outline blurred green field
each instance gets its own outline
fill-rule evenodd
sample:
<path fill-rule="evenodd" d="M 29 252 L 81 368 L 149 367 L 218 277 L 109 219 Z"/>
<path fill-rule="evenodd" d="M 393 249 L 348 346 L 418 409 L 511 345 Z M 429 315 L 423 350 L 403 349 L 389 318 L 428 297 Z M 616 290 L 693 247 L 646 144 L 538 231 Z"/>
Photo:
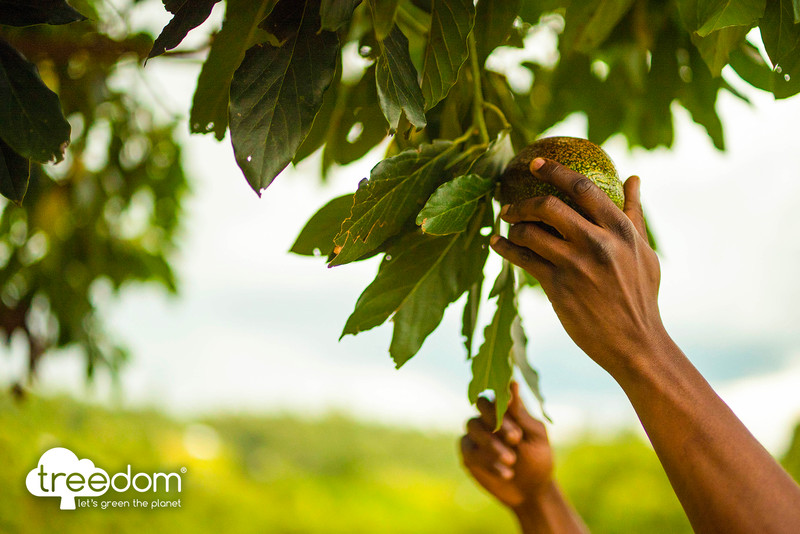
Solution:
<path fill-rule="evenodd" d="M 153 411 L 122 412 L 84 405 L 66 398 L 48 399 L 29 397 L 21 403 L 0 396 L 0 489 L 0 533 L 180 533 L 184 532 L 269 533 L 513 533 L 517 529 L 509 513 L 482 492 L 461 469 L 456 450 L 457 436 L 380 427 L 330 415 L 318 420 L 300 420 L 290 417 L 219 417 L 192 424 L 177 421 Z M 687 533 L 692 532 L 651 449 L 636 435 L 623 435 L 601 441 L 586 437 L 558 451 L 557 477 L 568 495 L 594 533 Z M 60 511 L 57 498 L 36 498 L 25 489 L 25 477 L 45 450 L 60 445 L 88 458 L 111 473 L 124 470 L 129 462 L 135 471 L 174 471 L 186 466 L 182 492 L 168 498 L 181 498 L 181 508 L 158 510 L 141 509 Z M 800 467 L 800 453 L 787 454 L 787 463 L 796 474 Z M 102 499 L 131 499 L 142 495 L 108 493 Z"/>

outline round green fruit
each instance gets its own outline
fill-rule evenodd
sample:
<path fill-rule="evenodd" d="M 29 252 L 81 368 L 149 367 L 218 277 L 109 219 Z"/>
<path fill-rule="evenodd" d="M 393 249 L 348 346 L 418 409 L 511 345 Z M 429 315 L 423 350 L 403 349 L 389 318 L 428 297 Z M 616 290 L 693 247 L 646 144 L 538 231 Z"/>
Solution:
<path fill-rule="evenodd" d="M 538 140 L 524 148 L 510 161 L 500 178 L 496 198 L 504 205 L 537 196 L 553 195 L 563 200 L 574 209 L 580 211 L 573 201 L 557 188 L 534 177 L 529 166 L 532 160 L 539 157 L 555 161 L 585 176 L 601 188 L 621 210 L 624 205 L 624 197 L 623 186 L 612 160 L 602 148 L 586 139 L 570 137 L 547 137 Z"/>

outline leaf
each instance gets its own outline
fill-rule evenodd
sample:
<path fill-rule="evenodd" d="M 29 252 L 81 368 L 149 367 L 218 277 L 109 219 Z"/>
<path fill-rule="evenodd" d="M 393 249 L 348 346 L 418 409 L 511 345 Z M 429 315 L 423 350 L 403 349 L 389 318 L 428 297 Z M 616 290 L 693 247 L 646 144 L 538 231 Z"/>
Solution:
<path fill-rule="evenodd" d="M 512 322 L 511 329 L 512 346 L 511 351 L 512 360 L 520 371 L 529 388 L 537 400 L 542 414 L 548 421 L 552 422 L 544 408 L 544 399 L 540 387 L 539 374 L 529 363 L 527 359 L 527 344 L 528 340 L 521 322 L 521 318 L 517 315 Z"/>
<path fill-rule="evenodd" d="M 794 23 L 796 24 L 800 24 L 800 0 L 793 0 L 793 5 Z"/>
<path fill-rule="evenodd" d="M 30 161 L 21 156 L 14 151 L 0 138 L 0 194 L 13 201 L 18 204 L 21 204 L 28 187 L 30 170 Z"/>
<path fill-rule="evenodd" d="M 477 209 L 479 201 L 487 196 L 494 189 L 494 181 L 489 178 L 483 178 L 476 174 L 466 174 L 458 177 L 439 186 L 416 217 L 416 222 L 426 234 L 443 235 L 465 231 L 470 220 Z"/>
<path fill-rule="evenodd" d="M 695 122 L 704 126 L 717 149 L 721 150 L 725 149 L 722 123 L 715 109 L 717 95 L 722 79 L 713 79 L 707 69 L 703 68 L 702 60 L 696 52 L 692 52 L 690 58 L 690 65 L 693 75 L 691 83 L 682 85 L 679 97 L 681 103 L 690 113 Z"/>
<path fill-rule="evenodd" d="M 431 109 L 446 96 L 458 77 L 458 72 L 468 56 L 467 37 L 474 24 L 475 8 L 472 0 L 433 0 L 431 28 L 424 54 L 422 89 L 425 101 L 425 110 Z"/>
<path fill-rule="evenodd" d="M 474 404 L 481 393 L 487 390 L 494 390 L 497 421 L 496 430 L 500 428 L 510 397 L 509 385 L 512 375 L 511 352 L 513 341 L 511 335 L 511 327 L 517 315 L 515 299 L 514 277 L 510 264 L 504 261 L 504 267 L 497 280 L 502 280 L 497 293 L 497 309 L 491 322 L 484 330 L 484 341 L 478 352 L 472 359 L 472 378 L 468 390 L 469 400 Z"/>
<path fill-rule="evenodd" d="M 322 0 L 320 9 L 321 27 L 323 30 L 336 31 L 346 25 L 351 19 L 354 9 L 360 4 L 362 0 Z"/>
<path fill-rule="evenodd" d="M 612 31 L 633 5 L 634 0 L 601 0 L 594 2 L 572 2 L 567 8 L 565 18 L 565 28 L 563 39 L 568 49 L 572 49 L 585 53 L 589 53 L 598 47 L 608 38 Z"/>
<path fill-rule="evenodd" d="M 148 59 L 158 56 L 178 46 L 190 31 L 203 23 L 209 16 L 213 7 L 219 0 L 180 0 L 171 4 L 175 4 L 170 10 L 174 15 L 168 24 L 164 27 L 154 43 L 148 55 Z"/>
<path fill-rule="evenodd" d="M 514 157 L 515 153 L 511 141 L 509 130 L 502 130 L 498 135 L 496 139 L 491 142 L 485 151 L 474 161 L 469 170 L 470 173 L 474 173 L 487 178 L 494 178 L 500 175 L 505 168 L 508 162 Z"/>
<path fill-rule="evenodd" d="M 486 58 L 494 49 L 505 41 L 511 31 L 512 25 L 520 9 L 520 0 L 478 0 L 476 8 L 475 28 L 476 50 L 478 54 L 478 61 L 481 66 Z"/>
<path fill-rule="evenodd" d="M 424 340 L 440 323 L 446 307 L 480 279 L 488 251 L 488 238 L 481 236 L 479 232 L 481 222 L 477 218 L 470 231 L 447 237 L 432 237 L 417 233 L 408 234 L 388 249 L 375 280 L 368 286 L 359 298 L 354 311 L 345 325 L 342 335 L 355 334 L 380 325 L 393 315 L 394 330 L 390 353 L 398 368 L 411 358 L 420 348 Z"/>
<path fill-rule="evenodd" d="M 334 77 L 328 89 L 324 92 L 322 103 L 314 118 L 312 125 L 307 135 L 294 155 L 292 162 L 295 165 L 312 154 L 318 149 L 325 144 L 327 135 L 333 124 L 335 115 L 338 111 L 337 107 L 340 92 L 343 92 L 344 87 L 341 83 L 342 64 L 341 59 L 341 55 L 337 55 L 337 61 L 335 69 Z M 325 178 L 324 172 L 322 178 Z M 382 114 L 381 121 L 383 122 Z"/>
<path fill-rule="evenodd" d="M 722 68 L 728 63 L 730 53 L 740 46 L 749 30 L 749 27 L 735 26 L 722 29 L 714 32 L 706 37 L 700 37 L 696 34 L 692 34 L 692 41 L 700 53 L 708 67 L 714 77 L 720 77 Z"/>
<path fill-rule="evenodd" d="M 0 0 L 0 24 L 14 26 L 25 26 L 39 24 L 59 25 L 86 20 L 84 16 L 62 0 Z"/>
<path fill-rule="evenodd" d="M 393 28 L 395 16 L 400 0 L 367 0 L 371 11 L 375 36 L 380 40 L 382 40 L 389 36 Z"/>
<path fill-rule="evenodd" d="M 190 121 L 190 132 L 195 133 L 204 133 L 215 132 L 216 139 L 222 140 L 228 125 L 228 109 L 230 94 L 230 85 L 235 70 L 241 63 L 247 49 L 254 45 L 256 39 L 263 31 L 258 29 L 258 25 L 272 10 L 278 0 L 227 0 L 225 18 L 220 31 L 214 36 L 209 53 L 200 73 L 193 99 Z"/>
<path fill-rule="evenodd" d="M 376 61 L 376 79 L 377 91 L 381 108 L 392 129 L 396 131 L 401 113 L 405 113 L 410 123 L 419 128 L 425 127 L 426 123 L 423 94 L 417 80 L 417 72 L 411 60 L 408 50 L 408 41 L 403 33 L 395 26 L 387 36 L 379 43 L 380 53 Z"/>
<path fill-rule="evenodd" d="M 235 73 L 231 84 L 230 121 L 231 137 L 237 162 L 251 186 L 259 195 L 291 160 L 310 129 L 314 118 L 321 105 L 323 94 L 333 79 L 338 51 L 338 37 L 334 32 L 320 31 L 312 1 L 304 5 L 297 32 L 278 48 L 267 44 L 251 48 Z"/>
<path fill-rule="evenodd" d="M 484 278 L 481 272 L 479 279 L 468 289 L 467 297 L 462 315 L 462 335 L 464 338 L 464 344 L 467 351 L 467 359 L 472 359 L 472 349 L 474 333 L 477 323 L 481 300 L 482 284 Z"/>
<path fill-rule="evenodd" d="M 336 257 L 330 262 L 330 266 L 339 265 L 353 261 L 374 249 L 399 230 L 405 222 L 413 217 L 436 188 L 445 179 L 444 172 L 450 158 L 450 152 L 456 145 L 449 141 L 438 140 L 431 144 L 426 144 L 417 149 L 410 149 L 380 162 L 372 169 L 369 180 L 362 180 L 358 188 L 350 215 L 343 223 L 339 233 L 334 240 Z"/>
<path fill-rule="evenodd" d="M 773 93 L 776 98 L 786 98 L 800 92 L 800 25 L 794 24 L 794 8 L 791 0 L 776 0 L 768 3 L 764 16 L 760 23 L 761 34 L 766 51 L 774 67 L 774 80 Z"/>
<path fill-rule="evenodd" d="M 333 241 L 343 221 L 349 216 L 351 207 L 353 203 L 354 194 L 346 194 L 333 199 L 317 211 L 307 222 L 289 251 L 299 255 L 317 256 L 330 254 L 334 246 Z"/>
<path fill-rule="evenodd" d="M 35 66 L 4 41 L 0 39 L 0 138 L 15 152 L 24 158 L 43 163 L 62 160 L 64 152 L 70 140 L 70 126 L 62 112 L 58 96 L 47 87 L 41 79 Z"/>
<path fill-rule="evenodd" d="M 757 47 L 746 41 L 744 41 L 739 48 L 731 52 L 730 59 L 730 64 L 739 77 L 751 85 L 759 89 L 770 92 L 774 90 L 776 80 L 778 77 L 769 64 L 763 57 Z"/>
<path fill-rule="evenodd" d="M 763 14 L 767 0 L 697 0 L 698 22 L 700 26 L 697 30 L 697 34 L 704 37 L 715 31 L 732 26 L 742 26 L 751 27 Z"/>

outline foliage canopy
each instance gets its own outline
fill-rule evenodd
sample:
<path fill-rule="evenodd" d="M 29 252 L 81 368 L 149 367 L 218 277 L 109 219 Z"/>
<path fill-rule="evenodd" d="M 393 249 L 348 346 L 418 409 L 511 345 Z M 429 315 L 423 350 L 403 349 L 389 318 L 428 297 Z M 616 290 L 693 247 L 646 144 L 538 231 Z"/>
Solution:
<path fill-rule="evenodd" d="M 389 353 L 399 367 L 414 356 L 450 305 L 466 293 L 462 331 L 473 370 L 469 399 L 490 388 L 495 394 L 499 413 L 505 410 L 512 365 L 519 365 L 536 392 L 536 374 L 525 361 L 525 337 L 515 300 L 521 288 L 537 282 L 506 265 L 488 293 L 497 308 L 478 351 L 472 355 L 478 310 L 482 302 L 488 236 L 498 225 L 493 194 L 496 178 L 513 154 L 555 123 L 578 111 L 588 118 L 588 138 L 598 144 L 618 133 L 631 145 L 649 149 L 673 145 L 673 105 L 683 106 L 721 151 L 725 147 L 723 127 L 714 107 L 721 89 L 747 100 L 729 83 L 734 76 L 781 99 L 800 93 L 800 0 L 597 0 L 226 0 L 222 26 L 215 29 L 197 83 L 189 121 L 190 131 L 224 137 L 228 129 L 238 164 L 251 188 L 260 195 L 286 166 L 321 150 L 323 178 L 331 166 L 354 162 L 389 136 L 386 155 L 352 194 L 333 199 L 311 218 L 291 249 L 297 254 L 326 256 L 331 267 L 383 254 L 376 278 L 363 292 L 342 333 L 355 334 L 393 319 L 394 331 Z M 106 73 L 129 51 L 141 59 L 169 53 L 195 28 L 205 23 L 218 0 L 163 0 L 173 17 L 144 53 L 139 35 L 111 41 L 99 23 L 81 22 L 84 16 L 98 20 L 90 3 L 74 9 L 62 1 L 40 1 L 2 10 L 0 50 L 0 193 L 19 204 L 31 188 L 26 208 L 4 210 L 4 229 L 41 208 L 44 183 L 59 191 L 78 182 L 51 177 L 60 172 L 38 164 L 61 160 L 71 137 L 67 118 L 79 111 L 85 124 L 95 124 L 88 78 L 55 74 L 76 62 L 76 53 L 87 55 L 94 81 L 103 85 Z M 133 268 L 111 276 L 116 285 L 130 278 L 157 278 L 171 288 L 172 276 L 165 260 L 184 184 L 174 145 L 161 160 L 149 152 L 131 166 L 119 158 L 128 141 L 122 136 L 110 143 L 107 165 L 93 173 L 97 181 L 117 180 L 119 214 L 143 187 L 150 191 L 151 205 L 173 207 L 153 209 L 149 229 L 161 231 L 157 246 L 121 239 L 112 224 L 105 232 L 107 270 L 122 262 Z M 9 336 L 32 307 L 23 303 L 43 294 L 52 308 L 57 296 L 8 261 L 3 273 L 3 327 Z M 532 35 L 554 43 L 549 58 L 522 63 L 530 78 L 524 84 L 491 69 L 493 51 L 503 47 L 522 48 Z M 130 98 L 106 90 L 107 120 L 115 133 L 134 131 L 156 153 L 166 130 L 138 125 Z M 90 33 L 118 54 L 109 54 L 102 44 L 56 53 L 56 42 L 86 38 Z M 64 176 L 74 172 L 85 144 L 80 134 L 73 136 Z M 11 259 L 36 235 L 29 221 L 26 232 L 9 246 Z M 81 340 L 79 329 L 62 328 L 58 343 Z M 59 324 L 68 324 L 69 311 L 53 308 Z M 74 255 L 52 261 L 62 270 Z M 90 282 L 101 270 L 90 261 Z M 754 30 L 758 28 L 766 55 L 761 53 Z M 101 212 L 111 199 L 98 196 Z M 50 84 L 36 72 L 50 72 Z M 110 197 L 107 186 L 94 188 Z M 96 245 L 98 233 L 85 238 Z M 75 289 L 86 294 L 88 284 Z"/>

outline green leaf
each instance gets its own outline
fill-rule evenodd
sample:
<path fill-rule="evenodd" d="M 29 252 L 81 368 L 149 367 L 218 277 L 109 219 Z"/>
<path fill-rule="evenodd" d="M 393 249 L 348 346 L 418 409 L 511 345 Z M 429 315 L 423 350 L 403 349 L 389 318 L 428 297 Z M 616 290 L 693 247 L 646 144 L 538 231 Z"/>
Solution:
<path fill-rule="evenodd" d="M 697 5 L 699 29 L 696 30 L 699 36 L 704 37 L 715 31 L 732 26 L 745 26 L 750 27 L 763 15 L 767 0 L 698 0 Z"/>
<path fill-rule="evenodd" d="M 349 22 L 353 14 L 355 7 L 359 5 L 362 0 L 322 0 L 320 9 L 321 25 L 322 30 L 337 31 Z"/>
<path fill-rule="evenodd" d="M 497 421 L 495 430 L 499 429 L 510 399 L 510 391 L 509 386 L 512 375 L 511 350 L 513 343 L 511 328 L 517 314 L 513 271 L 508 263 L 504 261 L 504 267 L 498 278 L 501 283 L 496 282 L 497 292 L 497 309 L 491 322 L 484 330 L 484 341 L 478 352 L 472 359 L 472 378 L 468 390 L 469 400 L 474 404 L 481 393 L 487 390 L 494 390 Z"/>
<path fill-rule="evenodd" d="M 472 359 L 472 350 L 474 333 L 477 323 L 481 300 L 482 284 L 484 278 L 481 271 L 481 277 L 468 289 L 467 297 L 462 315 L 462 335 L 464 338 L 464 343 L 467 353 L 467 360 Z"/>
<path fill-rule="evenodd" d="M 708 67 L 714 77 L 720 77 L 722 68 L 728 63 L 730 54 L 733 50 L 738 48 L 744 40 L 750 28 L 739 26 L 735 26 L 722 29 L 714 32 L 705 37 L 701 37 L 696 34 L 692 34 L 692 41 L 700 53 Z"/>
<path fill-rule="evenodd" d="M 47 87 L 41 79 L 35 66 L 4 41 L 0 39 L 0 138 L 15 152 L 24 158 L 43 163 L 62 160 L 64 152 L 70 140 L 70 126 L 62 112 L 58 96 Z"/>
<path fill-rule="evenodd" d="M 27 190 L 30 172 L 30 161 L 15 152 L 0 138 L 0 194 L 13 201 L 18 204 L 21 204 Z"/>
<path fill-rule="evenodd" d="M 307 222 L 289 251 L 299 255 L 317 256 L 330 254 L 333 250 L 334 239 L 343 221 L 349 216 L 351 207 L 353 203 L 354 194 L 347 194 L 333 199 L 317 211 Z"/>
<path fill-rule="evenodd" d="M 410 123 L 419 128 L 425 127 L 426 123 L 423 94 L 417 80 L 417 72 L 411 60 L 408 50 L 408 41 L 403 33 L 395 25 L 385 39 L 379 42 L 380 54 L 376 61 L 376 79 L 377 91 L 381 108 L 392 129 L 396 130 L 402 113 L 404 112 Z"/>
<path fill-rule="evenodd" d="M 762 90 L 772 92 L 774 88 L 775 78 L 773 70 L 768 63 L 763 57 L 757 47 L 746 41 L 743 41 L 739 48 L 731 52 L 730 57 L 730 64 L 739 77 L 751 85 Z"/>
<path fill-rule="evenodd" d="M 509 130 L 502 130 L 498 135 L 496 139 L 491 142 L 485 151 L 474 161 L 470 167 L 469 172 L 488 178 L 495 178 L 500 175 L 505 168 L 508 162 L 514 157 L 515 153 L 511 141 Z"/>
<path fill-rule="evenodd" d="M 380 40 L 382 40 L 389 36 L 394 25 L 395 16 L 400 0 L 367 0 L 371 11 L 375 36 Z"/>
<path fill-rule="evenodd" d="M 254 45 L 264 30 L 259 30 L 258 25 L 272 10 L 278 0 L 227 0 L 225 18 L 220 32 L 215 35 L 207 58 L 200 73 L 193 99 L 190 121 L 190 130 L 194 133 L 208 133 L 213 131 L 219 140 L 223 138 L 228 125 L 228 110 L 231 82 L 235 70 L 241 63 L 247 49 Z"/>
<path fill-rule="evenodd" d="M 474 31 L 479 64 L 483 64 L 490 53 L 505 41 L 511 31 L 512 25 L 520 9 L 520 0 L 477 0 L 475 26 Z"/>
<path fill-rule="evenodd" d="M 800 92 L 800 25 L 794 24 L 794 8 L 791 0 L 776 0 L 768 3 L 764 16 L 760 23 L 761 34 L 765 48 L 774 67 L 774 80 L 773 93 L 776 98 L 786 98 Z"/>
<path fill-rule="evenodd" d="M 231 84 L 230 121 L 231 137 L 237 162 L 251 186 L 259 195 L 292 159 L 311 127 L 314 117 L 321 106 L 323 94 L 333 79 L 338 51 L 338 36 L 333 32 L 319 31 L 318 19 L 313 12 L 313 2 L 303 6 L 297 32 L 278 48 L 267 44 L 251 48 L 235 73 Z"/>
<path fill-rule="evenodd" d="M 796 24 L 800 24 L 800 0 L 793 0 L 793 5 L 794 23 Z"/>
<path fill-rule="evenodd" d="M 24 26 L 40 24 L 60 25 L 87 19 L 63 0 L 0 0 L 0 24 L 15 26 Z"/>
<path fill-rule="evenodd" d="M 438 187 L 417 216 L 416 222 L 426 234 L 443 235 L 465 231 L 478 206 L 479 201 L 487 196 L 494 189 L 494 181 L 489 178 L 483 178 L 476 174 L 468 174 L 457 177 Z"/>
<path fill-rule="evenodd" d="M 432 237 L 417 233 L 408 234 L 388 249 L 375 280 L 368 286 L 359 298 L 354 311 L 345 325 L 342 335 L 356 334 L 382 324 L 393 314 L 394 330 L 390 353 L 398 368 L 411 358 L 420 348 L 424 340 L 440 323 L 446 307 L 480 279 L 488 251 L 488 238 L 479 235 L 480 225 L 477 220 L 469 232 L 447 237 Z"/>
<path fill-rule="evenodd" d="M 722 82 L 721 78 L 713 78 L 708 70 L 703 67 L 702 60 L 696 52 L 692 52 L 690 62 L 693 75 L 691 83 L 683 84 L 679 96 L 680 102 L 690 113 L 694 121 L 704 127 L 718 150 L 725 150 L 723 131 L 723 126 L 715 108 L 718 91 Z"/>
<path fill-rule="evenodd" d="M 528 340 L 521 322 L 521 318 L 517 315 L 512 322 L 511 329 L 512 346 L 511 351 L 512 360 L 521 373 L 530 390 L 538 401 L 541 413 L 548 421 L 553 422 L 545 411 L 544 404 L 544 399 L 541 392 L 539 376 L 538 372 L 529 364 L 527 357 L 527 344 Z"/>
<path fill-rule="evenodd" d="M 170 10 L 174 16 L 161 32 L 155 41 L 148 55 L 148 59 L 158 56 L 178 46 L 190 31 L 204 23 L 209 16 L 214 6 L 219 0 L 182 0 L 178 2 L 173 2 L 174 6 Z"/>
<path fill-rule="evenodd" d="M 567 47 L 588 54 L 598 47 L 608 38 L 612 31 L 633 5 L 634 0 L 600 0 L 595 2 L 572 2 L 567 8 L 565 18 L 565 28 L 563 39 Z"/>
<path fill-rule="evenodd" d="M 323 100 L 306 137 L 296 152 L 292 161 L 295 165 L 313 153 L 326 143 L 326 138 L 333 125 L 341 107 L 337 105 L 339 101 L 339 96 L 345 89 L 341 82 L 342 65 L 341 60 L 341 55 L 338 54 L 334 77 L 329 87 L 323 95 Z M 381 121 L 385 123 L 381 114 Z"/>
<path fill-rule="evenodd" d="M 424 56 L 422 87 L 426 110 L 431 109 L 446 96 L 458 77 L 458 72 L 468 56 L 467 37 L 474 24 L 475 8 L 472 0 L 433 0 L 431 28 Z"/>
<path fill-rule="evenodd" d="M 350 215 L 344 222 L 339 233 L 334 240 L 336 257 L 330 262 L 331 266 L 344 264 L 355 260 L 374 249 L 399 230 L 407 220 L 412 219 L 435 189 L 445 180 L 444 171 L 450 159 L 451 150 L 457 146 L 449 141 L 438 140 L 431 144 L 422 145 L 419 149 L 410 149 L 378 163 L 371 171 L 369 180 L 362 180 L 358 188 Z"/>

